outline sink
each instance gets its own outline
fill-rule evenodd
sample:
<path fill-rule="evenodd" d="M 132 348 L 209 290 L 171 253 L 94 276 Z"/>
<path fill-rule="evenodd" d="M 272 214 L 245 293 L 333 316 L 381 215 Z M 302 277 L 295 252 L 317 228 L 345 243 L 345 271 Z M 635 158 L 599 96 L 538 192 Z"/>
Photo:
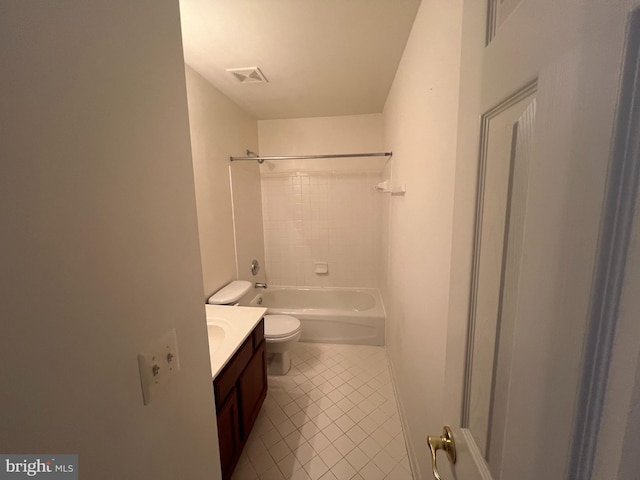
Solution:
<path fill-rule="evenodd" d="M 236 307 L 205 304 L 208 342 L 212 378 L 216 378 L 236 351 L 243 343 L 266 311 L 266 308 Z"/>
<path fill-rule="evenodd" d="M 219 350 L 221 346 L 225 343 L 225 339 L 228 339 L 233 330 L 231 323 L 227 319 L 215 316 L 207 316 L 207 325 L 210 353 L 214 353 Z"/>
<path fill-rule="evenodd" d="M 222 328 L 226 328 L 230 326 L 230 324 L 228 320 L 224 318 L 213 316 L 208 316 L 206 320 L 207 320 L 207 325 L 210 326 L 214 325 L 215 326 L 221 326 Z"/>
<path fill-rule="evenodd" d="M 209 324 L 207 325 L 209 344 L 209 348 L 212 353 L 219 349 L 223 345 L 226 335 L 226 330 L 223 326 L 215 324 Z"/>

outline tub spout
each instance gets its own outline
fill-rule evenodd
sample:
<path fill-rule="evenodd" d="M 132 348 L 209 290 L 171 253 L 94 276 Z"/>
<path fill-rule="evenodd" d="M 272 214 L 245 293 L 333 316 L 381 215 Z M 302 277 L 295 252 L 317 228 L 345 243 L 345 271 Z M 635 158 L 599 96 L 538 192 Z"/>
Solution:
<path fill-rule="evenodd" d="M 267 284 L 265 283 L 255 283 L 255 288 L 262 288 L 266 289 L 267 288 Z"/>

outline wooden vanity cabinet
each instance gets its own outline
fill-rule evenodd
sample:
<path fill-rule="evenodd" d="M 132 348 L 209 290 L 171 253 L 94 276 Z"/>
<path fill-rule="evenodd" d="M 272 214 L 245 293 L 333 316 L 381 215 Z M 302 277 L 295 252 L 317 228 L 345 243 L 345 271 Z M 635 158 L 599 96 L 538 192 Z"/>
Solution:
<path fill-rule="evenodd" d="M 214 392 L 217 410 L 218 433 L 223 480 L 230 478 L 264 401 L 267 391 L 266 356 L 266 347 L 264 339 L 264 320 L 261 320 L 213 382 Z"/>
<path fill-rule="evenodd" d="M 222 474 L 224 479 L 230 478 L 232 472 L 240 455 L 242 446 L 240 436 L 238 418 L 238 409 L 235 389 L 232 393 L 217 411 L 217 424 L 219 440 L 219 448 Z"/>

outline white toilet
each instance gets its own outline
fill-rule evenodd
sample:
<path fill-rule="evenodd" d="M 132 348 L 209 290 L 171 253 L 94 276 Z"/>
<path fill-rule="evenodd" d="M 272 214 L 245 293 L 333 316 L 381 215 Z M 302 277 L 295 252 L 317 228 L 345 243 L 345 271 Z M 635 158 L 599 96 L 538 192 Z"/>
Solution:
<path fill-rule="evenodd" d="M 264 315 L 268 373 L 271 375 L 286 375 L 289 370 L 291 365 L 290 354 L 290 350 L 296 342 L 300 339 L 301 333 L 301 322 L 295 317 L 287 315 Z"/>
<path fill-rule="evenodd" d="M 291 365 L 290 350 L 299 339 L 301 334 L 301 325 L 299 320 L 295 317 L 287 315 L 264 315 L 264 321 L 268 371 L 269 375 L 286 375 Z M 219 305 L 233 305 L 252 289 L 252 284 L 247 281 L 238 280 L 230 283 L 217 292 L 208 299 L 208 304 Z"/>

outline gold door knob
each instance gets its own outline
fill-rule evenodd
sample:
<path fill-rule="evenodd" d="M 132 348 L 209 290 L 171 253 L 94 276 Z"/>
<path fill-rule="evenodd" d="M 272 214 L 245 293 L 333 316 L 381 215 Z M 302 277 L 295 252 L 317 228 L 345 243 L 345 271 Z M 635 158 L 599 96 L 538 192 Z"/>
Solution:
<path fill-rule="evenodd" d="M 433 474 L 436 480 L 442 480 L 437 468 L 436 459 L 436 454 L 438 450 L 444 450 L 447 454 L 450 463 L 455 464 L 456 462 L 456 451 L 455 444 L 452 432 L 449 426 L 443 426 L 443 434 L 440 436 L 428 436 L 427 440 L 431 454 Z"/>

